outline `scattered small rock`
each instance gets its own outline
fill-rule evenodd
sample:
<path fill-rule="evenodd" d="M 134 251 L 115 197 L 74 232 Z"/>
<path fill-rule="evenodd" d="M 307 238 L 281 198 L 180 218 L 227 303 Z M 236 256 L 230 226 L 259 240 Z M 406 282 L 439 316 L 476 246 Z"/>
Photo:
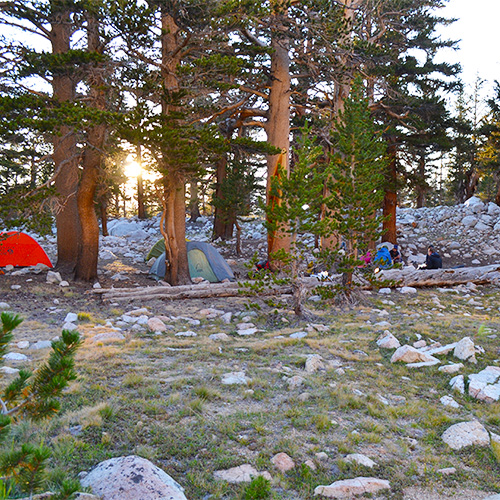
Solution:
<path fill-rule="evenodd" d="M 465 361 L 469 361 L 473 363 L 476 363 L 475 353 L 475 349 L 473 341 L 468 337 L 464 337 L 463 339 L 458 342 L 454 350 L 453 355 L 459 359 Z"/>
<path fill-rule="evenodd" d="M 437 370 L 448 374 L 452 374 L 457 372 L 465 366 L 461 363 L 454 363 L 456 364 L 452 364 L 439 367 Z"/>
<path fill-rule="evenodd" d="M 330 498 L 351 498 L 352 496 L 378 492 L 378 491 L 391 488 L 389 481 L 376 478 L 364 477 L 360 477 L 352 479 L 337 481 L 328 486 L 319 486 L 315 488 L 314 495 L 321 495 Z"/>
<path fill-rule="evenodd" d="M 251 482 L 255 477 L 261 476 L 270 481 L 272 479 L 270 475 L 267 471 L 263 472 L 259 472 L 253 467 L 249 464 L 245 464 L 226 470 L 220 470 L 214 472 L 214 477 L 217 479 L 226 481 L 233 484 L 236 484 L 244 482 Z"/>
<path fill-rule="evenodd" d="M 112 332 L 106 332 L 98 334 L 91 338 L 89 342 L 93 344 L 102 343 L 107 343 L 123 341 L 126 337 L 118 331 Z"/>
<path fill-rule="evenodd" d="M 3 356 L 4 359 L 8 361 L 26 361 L 29 359 L 26 355 L 19 353 L 11 352 L 4 355 Z"/>
<path fill-rule="evenodd" d="M 345 457 L 344 460 L 348 462 L 353 462 L 357 463 L 366 467 L 372 468 L 377 465 L 375 462 L 365 455 L 356 453 L 357 454 L 350 454 Z"/>
<path fill-rule="evenodd" d="M 476 420 L 466 422 L 462 422 L 451 426 L 443 433 L 442 437 L 443 441 L 453 449 L 458 450 L 471 445 L 484 446 L 488 446 L 490 442 L 489 434 L 481 423 Z"/>
<path fill-rule="evenodd" d="M 147 324 L 148 329 L 153 332 L 164 332 L 168 329 L 167 328 L 164 322 L 160 319 L 156 317 L 154 317 L 148 319 Z"/>
<path fill-rule="evenodd" d="M 389 349 L 399 348 L 401 345 L 399 341 L 392 333 L 387 330 L 377 339 L 377 344 L 380 348 Z"/>
<path fill-rule="evenodd" d="M 292 458 L 288 454 L 281 452 L 272 457 L 271 461 L 280 472 L 286 472 L 294 468 L 295 464 Z"/>
<path fill-rule="evenodd" d="M 444 396 L 440 398 L 440 402 L 445 406 L 449 406 L 455 408 L 460 408 L 460 405 L 450 396 Z"/>
<path fill-rule="evenodd" d="M 209 335 L 209 338 L 214 341 L 227 341 L 231 340 L 231 337 L 225 333 L 221 332 L 222 333 L 213 334 Z"/>
<path fill-rule="evenodd" d="M 296 389 L 304 384 L 305 380 L 303 377 L 296 375 L 287 380 L 287 383 L 290 390 Z"/>
<path fill-rule="evenodd" d="M 78 315 L 75 313 L 71 313 L 71 312 L 67 314 L 64 320 L 64 323 L 74 323 L 78 321 Z"/>
<path fill-rule="evenodd" d="M 231 373 L 227 373 L 222 376 L 222 384 L 227 385 L 246 385 L 250 382 L 250 378 L 246 377 L 245 372 L 229 372 Z"/>
<path fill-rule="evenodd" d="M 439 362 L 439 360 L 428 354 L 420 351 L 409 345 L 405 345 L 398 348 L 394 353 L 391 358 L 391 362 L 394 363 L 400 361 L 407 363 L 435 362 Z"/>
<path fill-rule="evenodd" d="M 317 354 L 310 354 L 312 355 L 308 355 L 305 364 L 305 371 L 308 373 L 313 373 L 320 370 L 325 369 L 325 365 L 321 356 Z"/>
<path fill-rule="evenodd" d="M 456 468 L 454 467 L 447 467 L 449 468 L 444 468 L 437 470 L 437 473 L 439 473 L 443 475 L 451 475 L 456 473 Z"/>

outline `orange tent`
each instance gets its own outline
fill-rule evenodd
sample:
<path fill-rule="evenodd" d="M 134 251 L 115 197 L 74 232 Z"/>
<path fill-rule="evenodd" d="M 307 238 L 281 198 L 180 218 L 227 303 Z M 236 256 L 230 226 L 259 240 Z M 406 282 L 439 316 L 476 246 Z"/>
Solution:
<path fill-rule="evenodd" d="M 33 266 L 39 263 L 44 264 L 52 268 L 53 266 L 45 252 L 39 244 L 31 237 L 25 233 L 14 231 L 9 232 L 0 233 L 0 267 L 4 267 L 10 265 L 21 267 Z"/>

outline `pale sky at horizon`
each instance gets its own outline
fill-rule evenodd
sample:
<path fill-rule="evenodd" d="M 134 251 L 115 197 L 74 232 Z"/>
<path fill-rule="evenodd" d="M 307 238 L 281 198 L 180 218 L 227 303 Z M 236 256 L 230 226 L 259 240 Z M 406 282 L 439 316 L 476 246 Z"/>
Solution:
<path fill-rule="evenodd" d="M 500 38 L 499 34 L 500 0 L 450 0 L 444 9 L 438 11 L 439 15 L 449 18 L 457 18 L 457 22 L 442 30 L 444 38 L 460 40 L 459 44 L 460 50 L 447 52 L 442 58 L 451 62 L 459 62 L 462 66 L 462 77 L 465 83 L 472 85 L 477 76 L 487 81 L 484 90 L 491 89 L 494 80 L 500 81 Z"/>

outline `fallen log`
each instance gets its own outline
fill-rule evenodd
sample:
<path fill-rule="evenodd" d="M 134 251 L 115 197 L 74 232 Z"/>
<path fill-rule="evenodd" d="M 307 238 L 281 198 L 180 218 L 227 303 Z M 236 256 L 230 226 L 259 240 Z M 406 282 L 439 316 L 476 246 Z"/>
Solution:
<path fill-rule="evenodd" d="M 244 282 L 249 286 L 242 286 L 242 283 L 235 282 L 217 283 L 177 286 L 166 286 L 127 288 L 95 289 L 92 293 L 102 295 L 103 299 L 110 301 L 168 299 L 173 300 L 195 298 L 230 297 L 255 295 L 264 296 L 289 295 L 293 293 L 292 284 L 279 286 L 274 285 L 262 290 L 254 289 L 254 282 Z M 376 274 L 376 281 L 391 281 L 397 287 L 407 286 L 417 288 L 443 286 L 453 286 L 471 282 L 475 284 L 487 284 L 496 282 L 500 283 L 500 264 L 487 266 L 452 269 L 426 270 L 417 270 L 412 267 L 384 270 Z M 335 275 L 325 282 L 312 277 L 300 278 L 300 284 L 306 289 L 312 289 L 318 286 L 334 286 L 340 283 L 341 275 Z M 367 281 L 361 278 L 358 288 L 367 290 L 373 288 Z"/>
<path fill-rule="evenodd" d="M 191 285 L 175 286 L 177 287 L 167 286 L 128 288 L 96 289 L 91 292 L 102 295 L 104 300 L 112 300 L 116 301 L 125 300 L 140 300 L 163 299 L 169 299 L 173 300 L 191 298 L 227 297 L 252 294 L 251 287 L 244 287 L 240 284 L 236 282 L 218 283 Z M 273 286 L 258 292 L 258 295 L 277 295 L 290 294 L 292 291 L 292 285 L 285 286 Z"/>
<path fill-rule="evenodd" d="M 388 280 L 396 282 L 396 286 L 422 287 L 453 286 L 471 282 L 475 284 L 489 284 L 495 282 L 500 282 L 500 264 L 488 265 L 490 266 L 455 268 L 457 269 L 418 270 L 412 267 L 407 267 L 400 269 L 391 269 L 382 271 L 376 275 L 377 281 Z"/>

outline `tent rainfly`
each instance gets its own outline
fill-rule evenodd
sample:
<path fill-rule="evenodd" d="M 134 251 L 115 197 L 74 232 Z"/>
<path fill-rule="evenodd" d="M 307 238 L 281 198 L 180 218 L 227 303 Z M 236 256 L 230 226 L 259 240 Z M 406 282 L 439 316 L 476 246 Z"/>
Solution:
<path fill-rule="evenodd" d="M 191 278 L 201 277 L 212 283 L 222 282 L 225 278 L 233 281 L 235 278 L 231 269 L 225 260 L 213 246 L 205 242 L 186 241 L 188 256 L 188 260 L 189 270 Z M 151 268 L 150 273 L 160 278 L 164 278 L 166 270 L 166 255 L 164 249 Z M 150 253 L 157 247 L 158 243 L 156 243 L 148 255 L 148 259 L 154 256 Z"/>
<path fill-rule="evenodd" d="M 54 267 L 45 252 L 37 241 L 35 241 L 32 237 L 25 233 L 14 231 L 0 233 L 0 267 L 4 267 L 8 265 L 12 265 L 18 267 L 23 267 L 34 266 L 38 264 L 44 264 L 51 268 Z"/>

